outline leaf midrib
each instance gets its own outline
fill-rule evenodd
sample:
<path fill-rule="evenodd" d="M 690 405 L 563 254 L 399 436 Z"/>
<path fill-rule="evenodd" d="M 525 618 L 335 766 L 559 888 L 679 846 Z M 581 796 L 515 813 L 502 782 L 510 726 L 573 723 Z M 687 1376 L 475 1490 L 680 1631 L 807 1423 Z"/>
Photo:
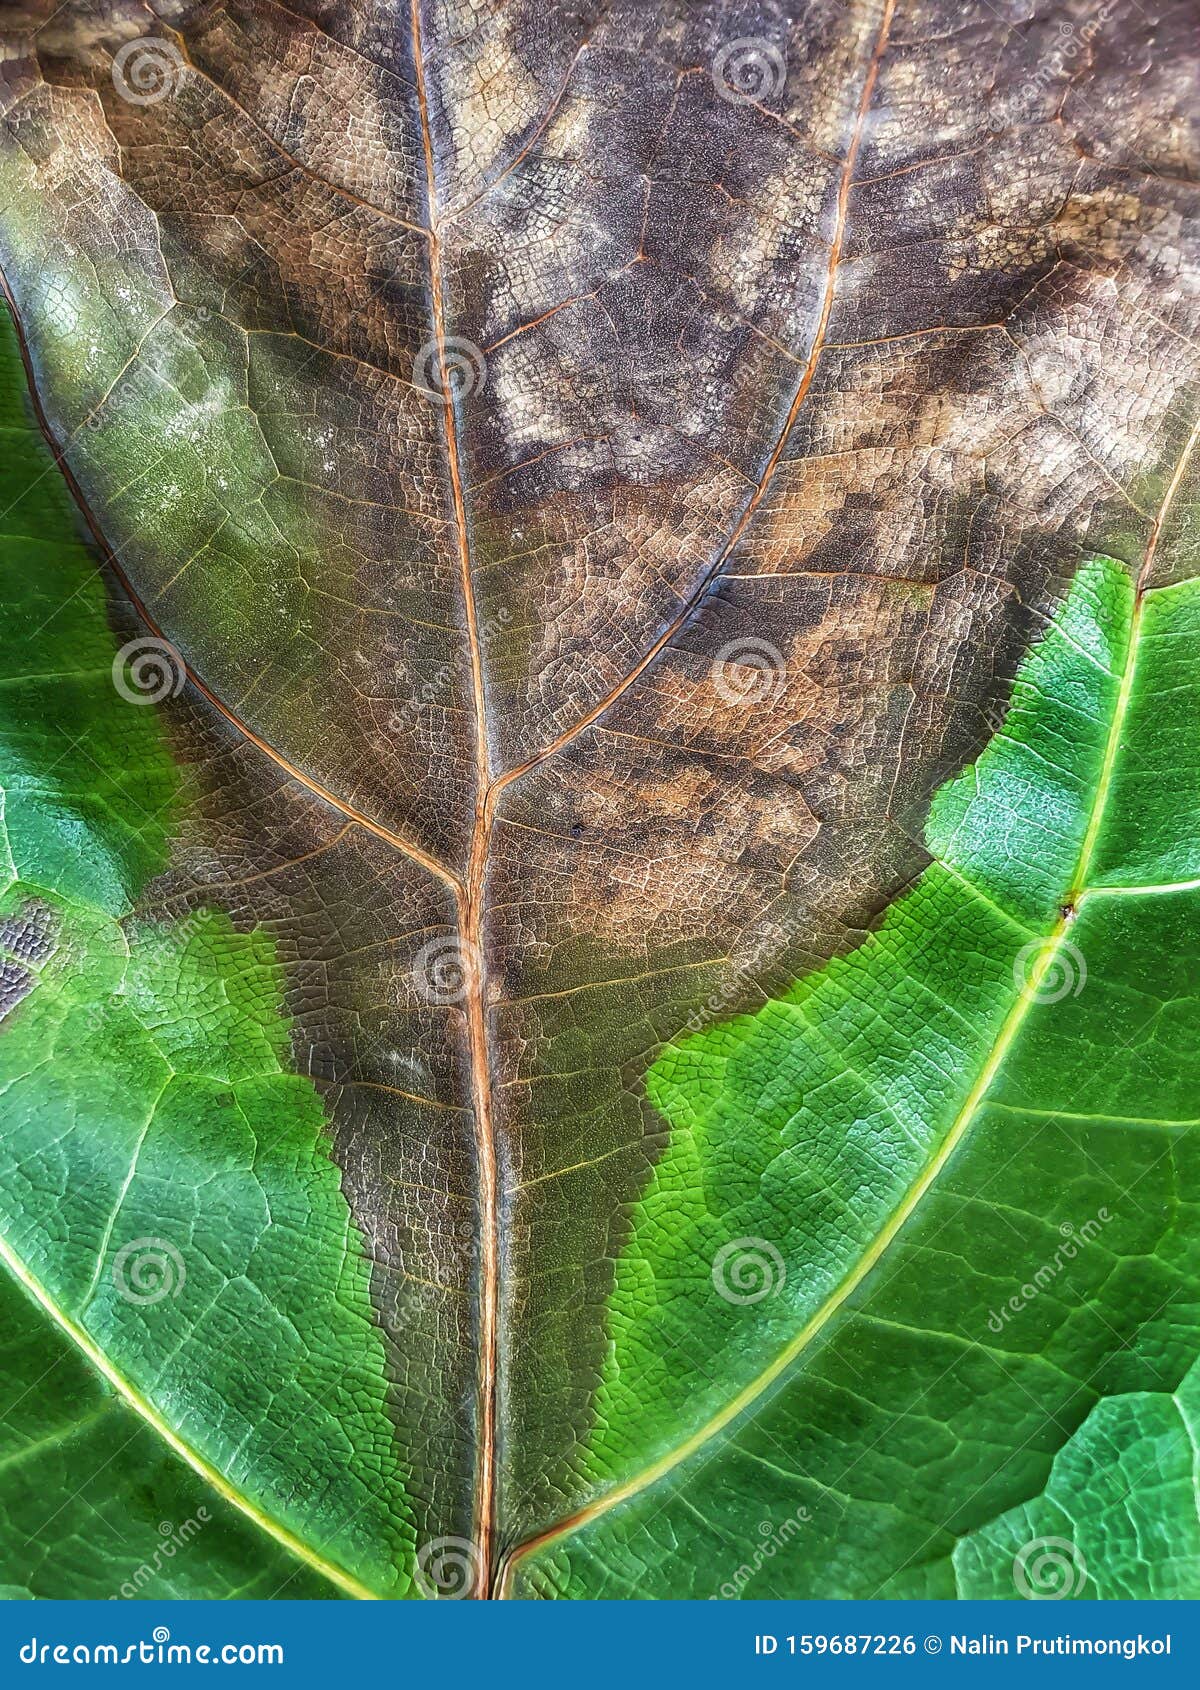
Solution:
<path fill-rule="evenodd" d="M 491 1586 L 494 1531 L 499 1353 L 500 1237 L 497 1153 L 491 1103 L 491 1073 L 485 1005 L 488 980 L 482 930 L 485 873 L 490 846 L 494 787 L 492 775 L 482 648 L 474 581 L 454 393 L 448 377 L 446 315 L 435 157 L 429 107 L 420 0 L 411 0 L 410 15 L 414 72 L 425 173 L 431 318 L 443 385 L 442 419 L 453 510 L 460 587 L 470 659 L 475 751 L 475 801 L 466 877 L 456 888 L 457 919 L 467 975 L 466 1014 L 472 1109 L 475 1135 L 479 1215 L 477 1429 L 472 1501 L 472 1535 L 478 1559 L 476 1595 L 487 1596 Z"/>
<path fill-rule="evenodd" d="M 1135 621 L 1131 619 L 1131 636 L 1121 683 L 1124 708 L 1119 700 L 1113 714 L 1104 768 L 1099 779 L 1084 843 L 1073 884 L 1079 887 L 1078 893 L 1072 892 L 1068 900 L 1072 907 L 1069 915 L 1062 918 L 1049 935 L 1033 984 L 1028 989 L 1029 996 L 1023 1000 L 1018 1000 L 1002 1028 L 995 1047 L 985 1072 L 990 1071 L 986 1084 L 972 1089 L 968 1102 L 974 1111 L 978 1106 L 1006 1050 L 1019 1033 L 1021 1025 L 1038 983 L 1052 964 L 1060 948 L 1081 901 L 1094 892 L 1112 890 L 1138 891 L 1136 889 L 1088 888 L 1085 883 L 1086 872 L 1102 822 L 1119 742 L 1120 728 L 1128 702 L 1136 659 L 1136 639 L 1140 629 L 1142 594 L 1139 588 L 1134 610 Z M 222 1495 L 237 1506 L 265 1530 L 276 1537 L 295 1553 L 301 1553 L 310 1565 L 317 1566 L 343 1588 L 351 1588 L 342 1581 L 349 1577 L 317 1559 L 286 1532 L 286 1528 L 277 1528 L 247 1500 L 241 1497 L 220 1475 L 184 1444 L 158 1416 L 152 1407 L 141 1398 L 133 1387 L 123 1380 L 91 1343 L 86 1334 L 61 1311 L 5 1243 L 0 1238 L 0 1254 L 23 1285 L 46 1310 L 51 1317 L 72 1339 L 129 1404 L 160 1433 L 175 1450 Z M 924 1173 L 906 1196 L 905 1202 L 897 1212 L 901 1217 L 890 1236 L 880 1235 L 865 1259 L 867 1264 L 854 1282 L 856 1285 L 883 1253 L 939 1173 L 957 1143 L 968 1128 L 971 1120 L 963 1119 L 961 1129 L 957 1118 L 941 1148 Z M 745 1401 L 736 1399 L 739 1405 L 723 1415 L 719 1426 L 715 1421 L 694 1440 L 695 1445 L 702 1443 L 744 1407 L 784 1369 L 809 1340 L 802 1336 L 795 1343 L 795 1350 L 769 1372 L 761 1376 L 750 1389 Z M 351 819 L 379 834 L 400 850 L 411 856 L 416 855 L 406 842 L 396 839 L 358 814 L 347 812 Z M 578 1524 L 622 1500 L 622 1493 L 614 1493 L 604 1500 L 604 1506 L 598 1505 L 579 1518 Z M 417 860 L 451 885 L 457 885 L 456 879 L 439 865 L 424 860 L 418 855 Z M 691 1452 L 693 1445 L 690 1441 L 668 1460 L 663 1470 L 667 1470 Z M 849 1284 L 846 1289 L 827 1305 L 829 1317 L 855 1286 Z M 658 1476 L 654 1469 L 650 1469 L 629 1489 L 638 1490 L 654 1476 Z M 549 1536 L 557 1536 L 574 1527 L 569 1522 L 553 1529 Z M 322 789 L 316 789 L 321 797 L 336 805 L 340 802 Z M 352 1589 L 351 1594 L 370 1596 L 376 1595 L 363 1587 Z M 1165 504 L 1155 524 L 1155 539 L 1165 510 Z M 515 1550 L 514 1555 L 522 1555 L 533 1545 L 524 1545 Z M 277 755 L 260 741 L 258 746 L 280 761 Z M 287 764 L 288 771 L 304 782 L 305 778 Z M 1178 482 L 1178 473 L 1165 503 L 1169 503 L 1174 487 Z M 414 16 L 418 12 L 419 0 L 413 0 Z M 526 771 L 516 770 L 511 778 Z M 432 194 L 432 175 L 431 174 L 429 186 Z M 482 713 L 482 694 L 479 707 Z M 31 381 L 31 390 L 36 391 Z"/>
<path fill-rule="evenodd" d="M 561 750 L 607 712 L 669 643 L 718 576 L 770 487 L 824 349 L 845 230 L 855 161 L 897 0 L 883 0 L 881 20 L 867 67 L 858 112 L 839 183 L 835 224 L 819 318 L 796 392 L 753 493 L 721 551 L 699 579 L 671 621 L 611 692 L 525 763 L 495 775 L 491 772 L 483 669 L 453 397 L 446 397 L 443 412 L 460 569 L 460 583 L 470 647 L 476 738 L 477 800 L 467 871 L 464 876 L 357 809 L 305 773 L 248 726 L 199 676 L 187 669 L 187 679 L 233 727 L 302 786 L 442 881 L 456 898 L 459 931 L 479 965 L 473 971 L 467 1006 L 483 1217 L 480 1283 L 479 1441 L 475 1487 L 474 1528 L 482 1566 L 480 1594 L 488 1594 L 490 1543 L 493 1534 L 498 1356 L 499 1251 L 496 1152 L 491 1117 L 491 1081 L 485 1011 L 486 963 L 481 938 L 485 875 L 498 799 L 503 789 Z M 447 340 L 436 177 L 422 41 L 421 0 L 409 0 L 427 196 L 428 227 L 414 226 L 428 241 L 432 327 L 444 371 Z M 0 273 L 25 362 L 29 388 L 40 425 L 83 516 L 139 616 L 156 637 L 165 638 L 109 546 L 44 415 L 14 298 Z M 124 1396 L 171 1440 L 170 1431 L 115 1371 L 96 1362 Z M 181 1446 L 179 1452 L 203 1473 L 204 1463 Z M 38 1296 L 55 1319 L 61 1316 L 48 1297 Z M 224 1493 L 219 1474 L 204 1473 Z M 32 1288 L 34 1283 L 23 1271 L 17 1275 Z"/>

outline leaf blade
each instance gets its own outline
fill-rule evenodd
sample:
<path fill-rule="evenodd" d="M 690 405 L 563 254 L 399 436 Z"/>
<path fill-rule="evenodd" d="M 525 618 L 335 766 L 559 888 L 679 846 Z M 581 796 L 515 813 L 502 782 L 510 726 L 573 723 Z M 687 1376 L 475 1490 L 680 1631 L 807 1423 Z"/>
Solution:
<path fill-rule="evenodd" d="M 644 1470 L 607 1489 L 568 1526 L 556 1560 L 555 1533 L 548 1534 L 547 1547 L 534 1546 L 531 1567 L 516 1557 L 517 1591 L 536 1589 L 541 1578 L 561 1594 L 581 1593 L 572 1571 L 572 1554 L 596 1576 L 608 1559 L 619 1567 L 625 1550 L 620 1534 L 630 1526 L 612 1523 L 609 1512 L 655 1506 L 640 1499 L 641 1491 L 666 1499 L 657 1505 L 674 1516 L 663 1523 L 668 1535 L 682 1530 L 693 1539 L 670 1508 L 674 1483 L 684 1504 L 697 1489 L 703 1494 L 732 1481 L 693 1476 L 688 1490 L 687 1469 L 703 1474 L 706 1456 L 716 1470 L 737 1459 L 739 1424 L 753 1423 L 758 1408 L 771 1415 L 771 1386 L 804 1395 L 804 1355 L 832 1319 L 837 1324 L 844 1306 L 871 1320 L 872 1286 L 889 1280 L 882 1258 L 903 1235 L 978 1119 L 1037 1095 L 1041 1075 L 1065 1071 L 1077 1078 L 1080 1061 L 1087 1062 L 1097 1043 L 1094 1029 L 1085 1027 L 1064 1035 L 1059 1023 L 1078 1012 L 1057 1009 L 1090 982 L 1092 992 L 1117 989 L 1130 971 L 1128 958 L 1160 957 L 1162 946 L 1125 932 L 1125 945 L 1112 946 L 1106 886 L 1090 882 L 1089 873 L 1110 801 L 1125 769 L 1138 761 L 1138 712 L 1128 718 L 1139 653 L 1143 598 L 1134 599 L 1132 585 L 1121 566 L 1100 559 L 1081 574 L 1062 613 L 1061 626 L 1051 632 L 1028 659 L 1014 687 L 1014 700 L 1003 730 L 975 765 L 937 795 L 931 808 L 929 830 L 934 861 L 913 893 L 886 918 L 879 934 L 843 964 L 834 962 L 814 983 L 800 987 L 793 1000 L 808 990 L 817 1001 L 818 1011 L 785 1032 L 793 1051 L 790 1068 L 780 1057 L 748 1059 L 747 1072 L 787 1076 L 782 1087 L 797 1099 L 805 1099 L 805 1049 L 836 1025 L 836 1008 L 821 1007 L 821 991 L 844 972 L 852 982 L 844 997 L 868 1009 L 875 998 L 893 1007 L 907 1002 L 895 982 L 889 984 L 880 964 L 902 914 L 914 912 L 913 928 L 957 965 L 968 1001 L 977 997 L 967 943 L 955 943 L 954 927 L 938 909 L 934 888 L 944 893 L 944 865 L 956 864 L 961 871 L 953 890 L 966 900 L 982 901 L 1005 920 L 996 930 L 1007 941 L 995 979 L 1001 995 L 998 1033 L 979 1040 L 981 1061 L 943 1136 L 933 1138 L 934 1151 L 891 1212 L 882 1204 L 886 1219 L 850 1269 L 823 1299 L 809 1292 L 816 1309 L 769 1365 L 755 1373 L 752 1366 L 776 1333 L 802 1318 L 806 1305 L 779 1295 L 782 1312 L 765 1322 L 755 1307 L 753 1330 L 747 1339 L 745 1306 L 772 1292 L 783 1293 L 788 1278 L 807 1286 L 838 1278 L 827 1271 L 813 1212 L 835 1195 L 824 1185 L 815 1204 L 800 1179 L 779 1188 L 801 1205 L 793 1233 L 770 1235 L 761 1216 L 781 1213 L 779 1204 L 723 1209 L 715 1180 L 719 1159 L 737 1163 L 739 1175 L 751 1189 L 767 1175 L 762 1149 L 780 1142 L 769 1111 L 755 1098 L 713 1130 L 707 1163 L 702 1156 L 688 1175 L 672 1179 L 669 1155 L 662 1164 L 664 1190 L 701 1193 L 713 1221 L 706 1239 L 683 1235 L 683 1266 L 675 1262 L 676 1284 L 660 1243 L 675 1230 L 664 1214 L 665 1205 L 647 1201 L 629 1249 L 636 1265 L 627 1282 L 625 1307 L 648 1326 L 644 1305 L 646 1286 L 663 1277 L 672 1294 L 669 1306 L 673 1326 L 657 1340 L 666 1363 L 676 1372 L 669 1384 L 647 1364 L 654 1336 L 640 1345 L 622 1329 L 621 1276 L 613 1306 L 614 1350 L 609 1378 L 619 1385 L 632 1378 L 624 1399 L 602 1393 L 598 1423 L 605 1430 L 636 1425 L 640 1404 L 633 1399 L 643 1382 L 652 1405 L 673 1429 L 699 1398 L 693 1421 L 702 1417 L 708 1383 L 714 1376 L 718 1387 L 740 1371 L 753 1376 L 740 1395 L 730 1397 L 689 1439 L 645 1465 Z M 690 1042 L 699 1047 L 692 1073 L 675 1082 L 660 1080 L 657 1098 L 668 1107 L 686 1154 L 694 1158 L 702 1111 L 713 1108 L 713 1073 L 705 1067 L 704 1046 L 737 1040 L 737 1030 L 717 1031 Z M 902 1097 L 915 1090 L 918 1106 L 913 1117 L 928 1127 L 938 1118 L 911 1075 L 920 1074 L 930 1033 L 929 1016 L 909 1009 L 909 1025 L 901 1024 L 896 1044 L 909 1054 L 907 1074 L 902 1062 L 889 1062 L 886 1047 L 864 1041 L 881 1077 L 870 1093 L 876 1099 L 885 1083 Z M 1042 802 L 1041 786 L 1022 779 L 1021 755 L 1039 745 L 1065 746 L 1081 765 L 1074 774 L 1039 757 L 1065 791 L 1074 793 L 1074 815 L 1068 810 L 1055 865 L 1053 819 L 1064 807 Z M 737 1241 L 751 1250 L 761 1245 L 760 1277 L 774 1274 L 779 1283 L 744 1288 L 735 1281 L 716 1286 L 720 1242 L 731 1232 L 750 1233 L 758 1220 L 761 1235 Z M 1176 1043 L 1170 1054 L 1175 1066 L 1161 1074 L 1145 1064 L 1130 1090 L 1144 1098 L 1152 1086 L 1163 1100 L 1161 1114 L 1170 1115 L 1179 1098 L 1196 1097 L 1196 1069 Z M 686 1551 L 675 1569 L 659 1563 L 653 1594 L 696 1595 L 694 1567 L 707 1565 L 703 1557 L 688 1558 Z M 1175 768 L 1191 771 L 1196 763 L 1181 723 L 1188 719 L 1181 710 L 1171 721 L 1160 748 Z M 840 1174 L 844 1168 L 850 1188 L 867 1175 L 846 1158 L 857 1122 L 847 1109 L 836 1131 Z M 1118 1021 L 1121 1053 L 1154 1021 L 1152 1007 L 1141 1022 Z M 1185 1591 L 1192 1561 L 1186 1553 L 1170 1576 L 1173 1594 Z M 886 1592 L 857 1581 L 834 1586 L 833 1594 L 866 1596 Z M 1024 914 L 1042 926 L 1024 927 L 997 899 L 1025 901 Z M 1124 1592 L 1128 1568 L 1112 1567 L 1101 1591 Z M 970 1325 L 960 1318 L 953 1327 L 967 1349 L 980 1347 Z M 1132 1186 L 1156 1165 L 1126 1156 Z M 1194 608 L 1198 591 L 1192 586 L 1160 590 Z M 803 1595 L 813 1587 L 777 1581 L 771 1595 Z M 1139 696 L 1143 715 L 1158 690 L 1153 672 Z M 1133 923 L 1138 899 L 1122 899 L 1118 922 Z M 703 1267 L 712 1261 L 716 1297 L 704 1298 Z M 867 1142 L 872 1151 L 880 1143 L 878 1120 L 867 1117 Z M 894 1142 L 887 1170 L 894 1176 L 899 1166 L 902 1189 L 904 1165 Z M 1110 1080 L 1111 1060 L 1101 1064 L 1091 1087 Z M 793 1440 L 770 1438 L 778 1462 Z M 1038 834 L 1052 848 L 1038 855 L 1028 849 Z M 1186 1239 L 1180 1245 L 1184 1260 L 1196 1265 L 1194 1233 L 1188 1256 Z M 1080 719 L 1093 723 L 1091 743 L 1079 731 Z M 1189 902 L 1187 892 L 1166 895 L 1165 903 Z M 619 1583 L 606 1585 L 607 1594 L 633 1593 Z M 1158 597 L 1145 614 L 1153 621 L 1161 615 Z M 859 1073 L 863 1065 L 843 1060 L 841 1071 Z M 1045 1111 L 1050 1127 L 1058 1120 L 1053 1101 Z M 792 1574 L 798 1581 L 814 1575 L 803 1565 Z M 1016 946 L 1026 934 L 1032 935 L 1022 953 Z M 605 1448 L 600 1443 L 597 1464 L 601 1473 Z M 638 1233 L 646 1239 L 638 1261 Z M 757 1018 L 767 1024 L 772 1005 Z M 1115 1204 L 1123 1193 L 1118 1186 L 1110 1198 Z M 675 1058 L 686 1064 L 687 1045 Z M 762 1123 L 755 1139 L 746 1129 Z M 1185 994 L 1180 1005 L 1185 1016 L 1189 1002 Z M 941 1072 L 938 1058 L 930 1058 L 931 1067 Z M 1105 652 L 1114 663 L 1096 661 Z M 845 1208 L 835 1218 L 844 1227 Z M 796 1474 L 797 1493 L 806 1489 Z M 899 1560 L 890 1576 L 903 1572 Z M 1198 908 L 1191 895 L 1192 920 Z M 645 1571 L 638 1576 L 644 1592 Z M 920 1331 L 916 1315 L 911 1330 Z M 1066 1218 L 1065 1229 L 1078 1224 Z"/>
<path fill-rule="evenodd" d="M 287 1040 L 274 947 L 266 934 L 238 934 L 221 914 L 194 915 L 188 924 L 141 922 L 131 908 L 148 876 L 162 865 L 167 812 L 179 806 L 178 781 L 149 710 L 123 699 L 113 681 L 122 660 L 106 624 L 103 584 L 87 551 L 73 536 L 52 459 L 44 447 L 19 455 L 7 488 L 17 522 L 32 508 L 58 538 L 21 597 L 10 575 L 9 606 L 26 614 L 25 639 L 6 658 L 23 703 L 7 718 L 5 835 L 10 869 L 4 896 L 4 947 L 20 983 L 1 1045 L 7 1130 L 0 1176 L 1 1255 L 14 1278 L 132 1411 L 229 1503 L 325 1580 L 358 1597 L 406 1581 L 412 1546 L 410 1511 L 393 1465 L 370 1453 L 390 1443 L 382 1351 L 374 1335 L 360 1249 L 323 1144 L 322 1110 L 310 1085 L 286 1074 Z M 350 1470 L 366 1455 L 401 1532 L 380 1515 L 371 1535 L 346 1528 L 367 1500 L 339 1479 L 330 1454 L 340 1449 Z M 256 1336 L 260 1367 L 270 1356 L 278 1395 L 255 1429 L 251 1378 L 225 1345 L 231 1323 Z M 2 325 L 7 425 L 34 439 L 34 425 L 11 405 L 22 379 L 13 330 Z M 287 1500 L 299 1479 L 308 1483 L 325 1467 L 317 1508 Z M 271 1450 L 262 1431 L 291 1433 L 296 1447 Z M 137 1276 L 143 1259 L 169 1276 L 145 1285 Z M 248 1416 L 241 1430 L 221 1419 L 240 1400 Z M 70 848 L 46 850 L 47 819 Z M 304 1256 L 327 1280 L 296 1277 Z M 23 773 L 33 739 L 35 773 Z"/>

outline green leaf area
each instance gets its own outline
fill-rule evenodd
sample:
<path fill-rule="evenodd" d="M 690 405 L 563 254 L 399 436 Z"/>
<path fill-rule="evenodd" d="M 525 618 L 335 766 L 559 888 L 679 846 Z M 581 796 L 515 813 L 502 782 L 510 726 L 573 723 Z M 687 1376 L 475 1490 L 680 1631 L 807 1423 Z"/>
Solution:
<path fill-rule="evenodd" d="M 27 407 L 25 379 L 10 318 L 0 311 L 0 542 L 8 620 L 0 652 L 0 858 L 5 888 L 0 905 L 0 1259 L 0 1476 L 0 1584 L 12 1596 L 395 1596 L 408 1591 L 414 1537 L 389 1409 L 384 1350 L 368 1304 L 368 1269 L 328 1152 L 320 1098 L 290 1067 L 280 968 L 268 933 L 238 931 L 215 910 L 175 923 L 138 919 L 139 894 L 165 866 L 167 829 L 188 799 L 154 708 L 128 683 L 124 697 L 103 580 L 79 530 L 63 480 Z"/>
<path fill-rule="evenodd" d="M 649 1094 L 672 1125 L 671 1141 L 633 1217 L 611 1304 L 611 1344 L 587 1457 L 596 1499 L 573 1522 L 509 1561 L 509 1586 L 518 1595 L 694 1597 L 1194 1596 L 1200 1592 L 1197 1504 L 1200 1142 L 1200 588 L 1190 582 L 1138 595 L 1124 567 L 1102 556 L 1083 565 L 1059 614 L 1023 663 L 1005 720 L 978 761 L 936 793 L 925 832 L 932 863 L 863 943 L 775 1001 L 666 1049 L 649 1073 Z"/>
<path fill-rule="evenodd" d="M 775 1001 L 666 1048 L 646 1079 L 672 1137 L 630 1219 L 608 1312 L 610 1343 L 579 1458 L 592 1498 L 577 1516 L 508 1554 L 503 1592 L 520 1596 L 1180 1596 L 1200 1593 L 1195 1481 L 1200 1079 L 1200 589 L 1190 582 L 1138 594 L 1121 564 L 1093 558 L 1021 669 L 1005 720 L 979 761 L 935 794 L 925 831 L 931 865 L 863 943 Z M 409 1593 L 415 1529 L 392 1418 L 388 1355 L 372 1317 L 363 1249 L 342 1195 L 316 1090 L 292 1069 L 280 966 L 268 931 L 239 932 L 216 910 L 173 923 L 140 915 L 189 795 L 155 708 L 127 700 L 112 678 L 119 620 L 25 400 L 19 356 L 7 321 L 0 337 L 1 545 L 11 623 L 0 656 L 0 751 L 7 889 L 0 907 L 0 1344 L 6 1357 L 0 1409 L 0 1582 L 10 1595 L 403 1595 Z"/>

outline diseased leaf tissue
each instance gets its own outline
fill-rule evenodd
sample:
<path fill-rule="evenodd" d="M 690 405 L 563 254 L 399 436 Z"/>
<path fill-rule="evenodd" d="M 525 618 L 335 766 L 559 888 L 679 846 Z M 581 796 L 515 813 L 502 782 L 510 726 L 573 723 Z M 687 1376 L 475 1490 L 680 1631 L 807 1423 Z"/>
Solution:
<path fill-rule="evenodd" d="M 1200 603 L 1196 559 L 1195 17 L 1190 4 L 637 0 L 6 0 L 0 7 L 2 573 L 0 1017 L 0 1580 L 12 1596 L 1175 1596 L 1200 1594 L 1193 1454 L 1200 1411 Z"/>

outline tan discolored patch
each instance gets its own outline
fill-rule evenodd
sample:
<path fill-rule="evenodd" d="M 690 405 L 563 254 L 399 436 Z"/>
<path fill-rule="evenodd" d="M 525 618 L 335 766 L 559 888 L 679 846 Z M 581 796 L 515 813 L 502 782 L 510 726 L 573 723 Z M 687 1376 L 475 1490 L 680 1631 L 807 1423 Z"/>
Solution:
<path fill-rule="evenodd" d="M 347 1191 L 370 1236 L 401 1417 L 425 1468 L 429 1523 L 516 1543 L 580 1503 L 577 1455 L 606 1341 L 602 1313 L 625 1222 L 663 1141 L 642 1080 L 665 1041 L 747 1006 L 852 943 L 921 864 L 927 797 L 996 730 L 1018 659 L 1091 547 L 1153 561 L 1156 580 L 1194 571 L 1193 479 L 1185 461 L 1197 380 L 1195 210 L 1183 149 L 1190 44 L 1177 9 L 1134 10 L 1069 57 L 1054 47 L 1079 8 L 1046 0 L 1019 21 L 939 1 L 723 5 L 716 0 L 380 0 L 368 6 L 40 0 L 0 20 L 0 261 L 26 335 L 46 419 L 92 520 L 154 625 L 182 651 L 199 687 L 175 733 L 200 792 L 157 900 L 186 901 L 201 882 L 247 925 L 262 911 L 287 955 L 298 1064 L 326 1093 Z M 112 52 L 154 34 L 177 44 L 184 71 L 169 96 L 139 105 L 114 86 Z M 413 970 L 423 946 L 459 935 L 478 961 L 462 1003 L 422 1003 Z M 758 101 L 726 98 L 713 71 L 736 31 L 769 44 L 784 72 Z M 436 372 L 453 342 L 471 376 L 444 404 Z M 745 697 L 765 648 L 778 683 Z M 434 1427 L 454 1426 L 436 1473 Z"/>

